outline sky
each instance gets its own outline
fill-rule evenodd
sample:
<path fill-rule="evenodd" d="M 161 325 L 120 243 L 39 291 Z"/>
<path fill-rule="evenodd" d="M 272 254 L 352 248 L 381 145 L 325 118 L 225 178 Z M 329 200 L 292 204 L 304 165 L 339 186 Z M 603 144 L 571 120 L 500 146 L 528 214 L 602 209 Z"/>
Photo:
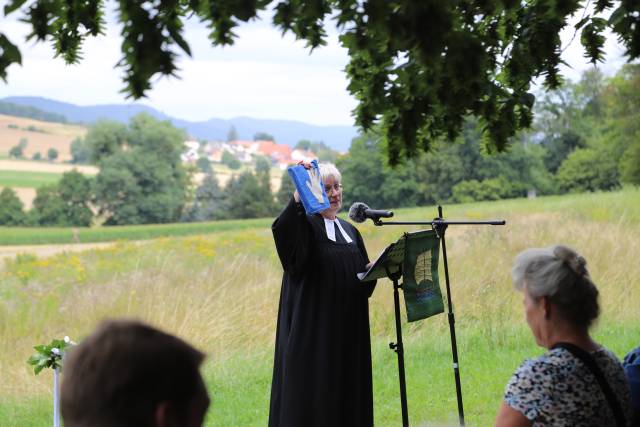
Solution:
<path fill-rule="evenodd" d="M 232 47 L 213 47 L 207 37 L 208 31 L 201 23 L 190 19 L 185 28 L 185 37 L 191 46 L 192 57 L 181 54 L 178 61 L 179 78 L 153 78 L 153 88 L 142 102 L 173 117 L 193 121 L 202 121 L 214 118 L 228 119 L 241 116 L 269 119 L 296 120 L 318 125 L 353 125 L 352 111 L 357 103 L 347 90 L 348 81 L 343 70 L 348 62 L 347 51 L 339 45 L 337 31 L 329 27 L 328 44 L 311 52 L 290 34 L 283 35 L 270 24 L 270 17 L 267 12 L 261 20 L 242 25 L 235 31 L 239 36 Z M 67 66 L 61 58 L 55 58 L 50 43 L 24 42 L 29 27 L 18 21 L 19 11 L 7 17 L 0 17 L 0 30 L 22 50 L 22 66 L 13 64 L 8 70 L 8 83 L 0 82 L 0 98 L 7 96 L 40 96 L 79 105 L 120 104 L 132 102 L 122 94 L 122 71 L 115 66 L 120 58 L 120 29 L 111 13 L 105 36 L 87 39 L 83 49 L 83 60 L 78 64 Z M 563 67 L 562 72 L 568 79 L 578 80 L 581 72 L 591 66 L 583 56 L 579 33 L 569 45 L 575 30 L 570 26 L 560 35 L 566 48 L 563 57 L 572 68 Z M 609 36 L 606 45 L 607 59 L 599 68 L 606 74 L 614 74 L 624 63 L 623 49 Z M 114 10 L 113 2 L 108 2 L 108 9 Z"/>

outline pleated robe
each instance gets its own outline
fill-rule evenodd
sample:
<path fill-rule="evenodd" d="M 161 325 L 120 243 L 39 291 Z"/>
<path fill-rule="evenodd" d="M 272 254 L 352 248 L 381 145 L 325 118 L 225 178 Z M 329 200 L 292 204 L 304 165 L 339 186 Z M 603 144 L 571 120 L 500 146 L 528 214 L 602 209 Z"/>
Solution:
<path fill-rule="evenodd" d="M 373 406 L 368 301 L 376 282 L 360 283 L 355 274 L 364 271 L 369 259 L 360 233 L 348 222 L 337 219 L 353 241 L 348 244 L 335 226 L 335 242 L 328 238 L 323 218 L 319 214 L 307 216 L 301 205 L 292 200 L 273 224 L 272 229 L 277 251 L 284 270 L 279 304 L 269 418 L 269 427 L 296 427 L 373 426 Z"/>

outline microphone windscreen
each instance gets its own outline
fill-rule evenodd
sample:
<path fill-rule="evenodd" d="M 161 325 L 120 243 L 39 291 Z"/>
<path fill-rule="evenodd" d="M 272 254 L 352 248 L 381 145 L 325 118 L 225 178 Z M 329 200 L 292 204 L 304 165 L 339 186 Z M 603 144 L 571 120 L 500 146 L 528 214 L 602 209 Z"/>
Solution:
<path fill-rule="evenodd" d="M 365 211 L 370 208 L 366 204 L 359 202 L 353 204 L 349 210 L 349 218 L 355 222 L 360 223 L 365 222 L 367 218 L 366 219 Z"/>

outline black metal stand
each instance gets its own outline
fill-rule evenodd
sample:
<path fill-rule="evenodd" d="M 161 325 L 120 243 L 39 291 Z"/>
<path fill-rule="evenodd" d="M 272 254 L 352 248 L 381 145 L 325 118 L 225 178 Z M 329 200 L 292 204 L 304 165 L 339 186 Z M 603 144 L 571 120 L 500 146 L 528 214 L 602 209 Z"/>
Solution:
<path fill-rule="evenodd" d="M 446 248 L 445 233 L 447 225 L 441 223 L 434 226 L 434 230 L 441 239 L 444 264 L 446 289 L 448 308 L 448 317 L 451 341 L 454 374 L 459 418 L 459 422 L 461 426 L 465 426 L 461 386 L 459 368 L 457 346 L 455 327 L 455 317 L 453 312 L 449 278 L 448 263 Z M 442 211 L 442 207 L 438 205 L 438 211 L 439 219 L 441 220 L 443 216 Z"/>
<path fill-rule="evenodd" d="M 379 219 L 373 221 L 376 226 L 393 225 L 430 225 L 441 240 L 444 264 L 446 289 L 448 308 L 448 316 L 456 391 L 459 420 L 461 426 L 465 425 L 458 357 L 456 336 L 455 329 L 455 317 L 453 313 L 445 238 L 445 233 L 448 225 L 505 225 L 505 220 L 481 221 L 447 221 L 443 220 L 442 206 L 438 206 L 438 213 L 439 217 L 431 221 L 413 221 L 403 222 L 399 221 L 389 222 L 384 222 Z M 394 301 L 396 313 L 396 328 L 398 339 L 398 344 L 391 343 L 390 347 L 398 353 L 398 360 L 400 380 L 403 426 L 408 426 L 408 420 L 406 398 L 406 387 L 404 371 L 404 354 L 402 345 L 399 303 L 398 286 L 397 282 L 402 273 L 399 271 L 397 279 L 388 274 L 393 281 L 394 285 Z"/>
<path fill-rule="evenodd" d="M 396 343 L 389 343 L 389 347 L 397 353 L 399 375 L 401 406 L 403 427 L 409 427 L 408 412 L 406 390 L 406 384 L 404 364 L 404 353 L 402 337 L 399 297 L 399 293 L 398 289 L 402 287 L 397 283 L 402 275 L 402 271 L 400 270 L 396 273 L 390 273 L 387 268 L 387 276 L 393 281 L 394 301 L 395 316 L 396 336 Z"/>

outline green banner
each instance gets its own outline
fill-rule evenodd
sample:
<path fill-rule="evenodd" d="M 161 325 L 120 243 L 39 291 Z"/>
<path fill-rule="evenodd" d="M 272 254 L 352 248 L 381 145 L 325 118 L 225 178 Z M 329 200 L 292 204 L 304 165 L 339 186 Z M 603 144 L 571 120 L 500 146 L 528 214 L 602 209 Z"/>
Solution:
<path fill-rule="evenodd" d="M 408 322 L 420 320 L 444 312 L 444 306 L 439 284 L 438 270 L 439 254 L 439 239 L 433 229 L 420 232 L 405 234 L 405 242 L 403 268 L 403 288 Z"/>

